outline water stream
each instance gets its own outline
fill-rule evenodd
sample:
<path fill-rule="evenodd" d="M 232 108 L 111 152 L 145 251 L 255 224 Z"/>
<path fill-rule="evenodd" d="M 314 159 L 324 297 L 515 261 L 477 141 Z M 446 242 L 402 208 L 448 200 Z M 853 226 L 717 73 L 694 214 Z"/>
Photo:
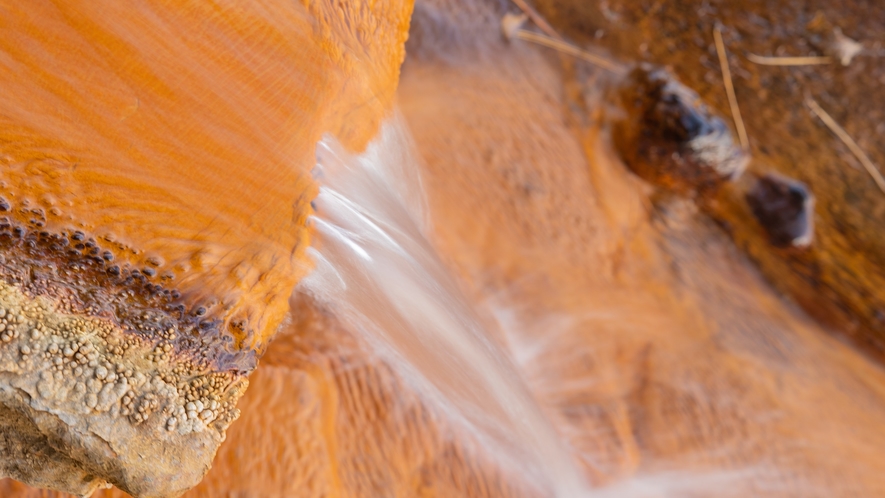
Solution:
<path fill-rule="evenodd" d="M 311 221 L 318 238 L 310 252 L 317 269 L 300 285 L 320 300 L 331 305 L 340 319 L 357 332 L 448 420 L 461 425 L 488 452 L 493 454 L 498 465 L 521 476 L 546 496 L 571 497 L 586 495 L 585 485 L 552 425 L 545 419 L 510 355 L 494 340 L 425 236 L 430 223 L 413 148 L 400 117 L 387 122 L 381 134 L 362 156 L 350 156 L 330 136 L 318 143 L 316 176 L 321 186 Z"/>

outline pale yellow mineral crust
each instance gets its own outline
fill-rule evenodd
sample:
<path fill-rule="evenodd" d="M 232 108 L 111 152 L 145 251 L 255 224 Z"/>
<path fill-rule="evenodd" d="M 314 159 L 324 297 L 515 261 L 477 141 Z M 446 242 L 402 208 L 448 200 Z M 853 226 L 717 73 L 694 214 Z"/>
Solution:
<path fill-rule="evenodd" d="M 83 495 L 110 483 L 138 496 L 177 496 L 198 483 L 209 467 L 228 426 L 239 415 L 235 405 L 247 386 L 244 376 L 214 371 L 174 354 L 171 341 L 181 332 L 171 327 L 154 340 L 130 334 L 107 319 L 66 313 L 45 296 L 27 296 L 19 287 L 0 281 L 0 474 L 46 487 Z"/>

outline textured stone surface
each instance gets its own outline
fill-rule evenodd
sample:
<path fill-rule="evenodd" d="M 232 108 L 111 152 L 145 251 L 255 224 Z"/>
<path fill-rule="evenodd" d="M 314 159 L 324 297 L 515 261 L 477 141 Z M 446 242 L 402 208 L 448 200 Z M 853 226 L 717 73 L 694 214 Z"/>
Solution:
<path fill-rule="evenodd" d="M 5 91 L 0 107 L 0 279 L 9 321 L 0 325 L 0 404 L 5 416 L 0 472 L 35 485 L 80 493 L 107 482 L 140 496 L 175 496 L 200 481 L 236 413 L 235 405 L 257 360 L 287 315 L 291 289 L 311 267 L 304 254 L 309 236 L 306 221 L 316 186 L 311 176 L 315 145 L 322 133 L 333 132 L 351 149 L 363 148 L 391 107 L 407 34 L 411 2 L 294 2 L 285 0 L 165 2 L 142 0 L 124 6 L 114 1 L 38 1 L 0 5 L 0 85 Z"/>
<path fill-rule="evenodd" d="M 169 326 L 161 340 L 128 333 L 108 320 L 67 313 L 43 296 L 27 296 L 16 286 L 0 284 L 0 398 L 4 448 L 1 466 L 4 474 L 42 486 L 85 494 L 95 487 L 110 483 L 137 496 L 175 496 L 197 484 L 209 466 L 229 424 L 240 414 L 234 406 L 248 384 L 242 376 L 215 372 L 206 364 L 201 365 L 179 357 L 168 341 L 183 332 Z"/>

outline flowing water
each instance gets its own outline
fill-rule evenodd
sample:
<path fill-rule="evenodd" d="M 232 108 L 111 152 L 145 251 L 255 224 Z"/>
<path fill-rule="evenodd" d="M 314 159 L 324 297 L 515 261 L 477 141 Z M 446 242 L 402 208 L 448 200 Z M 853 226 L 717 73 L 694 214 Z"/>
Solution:
<path fill-rule="evenodd" d="M 379 137 L 362 157 L 349 156 L 330 136 L 318 143 L 316 176 L 321 185 L 311 222 L 319 239 L 311 251 L 317 269 L 300 285 L 333 308 L 341 320 L 355 330 L 433 406 L 463 428 L 507 471 L 514 471 L 545 495 L 564 497 L 585 496 L 585 485 L 551 424 L 544 418 L 511 357 L 495 340 L 425 236 L 429 224 L 417 165 L 401 118 L 387 124 Z"/>

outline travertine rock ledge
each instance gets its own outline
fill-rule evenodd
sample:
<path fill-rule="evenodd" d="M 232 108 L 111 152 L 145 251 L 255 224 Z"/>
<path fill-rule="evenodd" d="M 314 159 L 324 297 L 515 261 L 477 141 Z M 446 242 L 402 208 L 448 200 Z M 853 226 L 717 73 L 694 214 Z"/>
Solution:
<path fill-rule="evenodd" d="M 246 370 L 236 368 L 236 355 L 224 354 L 224 336 L 212 321 L 199 321 L 202 310 L 187 311 L 169 291 L 149 281 L 142 272 L 118 266 L 91 253 L 101 254 L 95 243 L 77 232 L 69 236 L 29 232 L 5 224 L 0 231 L 0 249 L 5 257 L 0 267 L 0 474 L 39 486 L 83 495 L 112 484 L 139 497 L 177 496 L 198 483 L 208 469 L 228 426 L 240 414 L 234 405 L 247 387 Z M 60 250 L 64 241 L 76 242 L 67 253 Z"/>
<path fill-rule="evenodd" d="M 413 1 L 349 2 L 235 1 L 135 2 L 124 9 L 114 0 L 16 2 L 3 10 L 0 57 L 14 71 L 0 71 L 0 278 L 4 291 L 0 305 L 13 319 L 5 322 L 7 342 L 0 341 L 0 475 L 16 476 L 27 484 L 81 493 L 108 482 L 139 497 L 173 496 L 196 484 L 209 467 L 251 370 L 288 314 L 291 291 L 309 269 L 307 222 L 317 187 L 311 175 L 316 143 L 325 132 L 333 133 L 349 150 L 362 150 L 391 112 Z"/>

